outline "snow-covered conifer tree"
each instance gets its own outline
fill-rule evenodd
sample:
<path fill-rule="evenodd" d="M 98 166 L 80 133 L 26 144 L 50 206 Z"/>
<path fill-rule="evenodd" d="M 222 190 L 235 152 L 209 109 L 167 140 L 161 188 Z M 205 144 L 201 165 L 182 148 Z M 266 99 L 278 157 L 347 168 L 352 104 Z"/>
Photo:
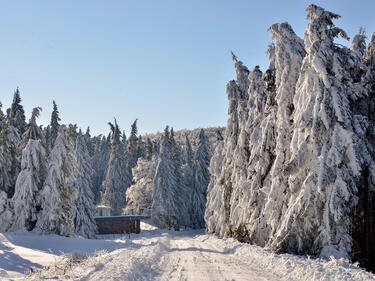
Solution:
<path fill-rule="evenodd" d="M 139 158 L 139 154 L 138 135 L 137 137 L 138 132 L 137 125 L 137 120 L 139 119 L 136 119 L 131 126 L 131 130 L 130 135 L 127 142 L 127 160 L 129 169 L 131 169 L 136 166 L 138 158 Z"/>
<path fill-rule="evenodd" d="M 90 127 L 87 127 L 87 129 L 85 135 L 84 134 L 87 149 L 88 153 L 91 159 L 92 156 L 93 158 L 94 150 L 92 139 L 90 133 Z"/>
<path fill-rule="evenodd" d="M 356 115 L 357 131 L 362 137 L 362 141 L 366 143 L 366 147 L 362 147 L 360 150 L 366 158 L 365 162 L 362 166 L 362 175 L 359 181 L 360 185 L 358 188 L 358 203 L 354 210 L 352 219 L 353 223 L 351 235 L 353 239 L 352 256 L 352 261 L 358 261 L 360 265 L 372 271 L 375 271 L 375 239 L 372 228 L 375 222 L 375 216 L 373 210 L 375 210 L 374 201 L 375 203 L 374 182 L 374 166 L 370 160 L 375 158 L 374 150 L 375 144 L 375 108 L 375 31 L 371 36 L 370 41 L 362 54 L 365 35 L 362 29 L 360 33 L 355 36 L 352 43 L 351 48 L 354 52 L 356 57 L 362 58 L 363 64 L 358 63 L 355 59 L 355 65 L 349 65 L 354 73 L 356 80 L 353 84 L 357 88 L 357 92 L 362 94 L 357 94 L 358 100 L 352 103 L 353 110 Z M 359 77 L 363 79 L 358 83 Z M 359 46 L 356 49 L 353 45 Z"/>
<path fill-rule="evenodd" d="M 54 100 L 53 103 L 53 110 L 51 115 L 50 132 L 50 138 L 49 149 L 52 150 L 59 131 L 60 124 L 59 123 L 61 120 L 59 116 L 59 112 L 57 106 L 57 105 Z"/>
<path fill-rule="evenodd" d="M 304 43 L 294 32 L 288 23 L 281 23 L 279 24 L 273 24 L 269 29 L 275 42 L 273 55 L 275 74 L 275 105 L 273 111 L 273 125 L 275 134 L 274 161 L 270 173 L 272 180 L 268 185 L 269 191 L 263 188 L 264 192 L 268 192 L 268 197 L 263 211 L 268 217 L 267 235 L 273 235 L 273 232 L 277 229 L 285 198 L 283 195 L 288 194 L 288 183 L 287 178 L 283 176 L 283 169 L 290 159 L 290 151 L 289 147 L 291 140 L 292 120 L 292 115 L 294 110 L 293 99 L 295 92 L 295 86 L 298 79 L 303 59 L 306 53 L 304 49 Z"/>
<path fill-rule="evenodd" d="M 340 17 L 315 5 L 310 5 L 307 9 L 307 16 L 310 22 L 305 32 L 304 41 L 307 54 L 303 61 L 300 75 L 296 87 L 296 91 L 293 102 L 295 108 L 293 121 L 294 125 L 290 148 L 291 152 L 291 158 L 283 173 L 289 177 L 289 188 L 291 194 L 286 203 L 287 209 L 275 234 L 274 239 L 270 244 L 271 248 L 286 251 L 304 252 L 307 247 L 311 253 L 320 253 L 324 256 L 334 255 L 348 257 L 352 247 L 352 240 L 350 236 L 351 217 L 351 209 L 355 206 L 356 177 L 360 175 L 360 169 L 357 151 L 359 143 L 353 125 L 354 121 L 350 106 L 350 101 L 353 91 L 350 75 L 347 70 L 350 60 L 349 50 L 345 48 L 340 49 L 334 45 L 333 38 L 339 35 L 347 39 L 346 32 L 334 26 L 332 20 Z"/>
<path fill-rule="evenodd" d="M 123 144 L 125 151 L 126 154 L 127 142 L 127 138 L 125 132 L 125 130 L 123 130 L 121 140 Z"/>
<path fill-rule="evenodd" d="M 141 135 L 139 135 L 138 140 L 137 148 L 138 152 L 137 151 L 137 156 L 138 160 L 140 158 L 145 158 L 146 156 L 146 150 L 145 143 L 144 143 Z"/>
<path fill-rule="evenodd" d="M 168 126 L 167 125 L 162 142 L 160 154 L 160 159 L 157 166 L 154 181 L 152 196 L 152 217 L 157 226 L 161 228 L 170 228 L 179 229 L 181 221 L 181 214 L 184 209 L 180 191 L 179 181 L 181 180 L 180 175 L 176 174 L 177 169 L 176 168 L 176 163 L 178 155 L 176 155 L 176 151 L 173 147 L 173 140 L 172 142 L 173 135 L 170 135 Z"/>
<path fill-rule="evenodd" d="M 125 194 L 127 189 L 131 184 L 131 176 L 125 160 L 125 155 L 124 148 L 120 140 L 121 132 L 118 125 L 115 119 L 115 124 L 109 123 L 112 132 L 111 139 L 111 150 L 109 162 L 105 180 L 103 183 L 103 188 L 105 191 L 103 195 L 102 202 L 106 205 L 112 208 L 112 215 L 122 215 L 122 210 L 126 204 L 126 199 Z"/>
<path fill-rule="evenodd" d="M 155 174 L 157 164 L 157 160 L 154 155 L 150 160 L 139 158 L 136 166 L 133 170 L 133 184 L 127 189 L 126 194 L 127 203 L 126 207 L 124 211 L 125 214 L 137 214 L 151 216 L 152 194 L 153 182 Z"/>
<path fill-rule="evenodd" d="M 45 148 L 46 148 L 48 154 L 49 152 L 49 145 L 51 142 L 51 134 L 50 125 L 46 126 L 48 127 L 45 127 L 43 131 L 44 135 L 44 141 L 43 143 Z"/>
<path fill-rule="evenodd" d="M 179 212 L 179 225 L 186 227 L 190 225 L 190 220 L 189 207 L 191 195 L 190 191 L 186 185 L 186 181 L 183 174 L 184 154 L 181 145 L 177 142 L 175 138 L 175 134 L 173 128 L 171 128 L 169 136 L 170 146 L 170 150 L 172 158 L 174 165 L 174 172 L 177 182 L 175 187 L 177 196 L 176 201 L 177 205 L 176 206 Z"/>
<path fill-rule="evenodd" d="M 32 110 L 32 114 L 28 124 L 25 127 L 25 131 L 23 135 L 21 140 L 20 147 L 23 149 L 27 144 L 30 139 L 43 141 L 44 138 L 43 133 L 36 123 L 36 118 L 38 118 L 42 109 L 39 107 L 37 107 Z"/>
<path fill-rule="evenodd" d="M 13 207 L 12 209 L 11 201 L 3 190 L 0 190 L 0 232 L 5 232 L 9 230 L 13 222 L 14 218 Z M 1 153 L 0 155 L 0 162 L 1 160 Z"/>
<path fill-rule="evenodd" d="M 204 228 L 205 225 L 204 218 L 206 202 L 206 195 L 207 187 L 209 183 L 210 179 L 210 175 L 208 169 L 210 162 L 210 154 L 203 128 L 201 130 L 199 136 L 199 141 L 198 148 L 194 156 L 193 173 L 192 187 L 191 194 L 191 208 L 192 212 L 190 215 L 190 226 L 194 228 Z M 189 152 L 187 155 L 189 156 Z"/>
<path fill-rule="evenodd" d="M 12 173 L 9 171 L 12 165 L 11 154 L 9 146 L 9 132 L 8 130 L 9 126 L 2 110 L 2 105 L 0 102 L 0 232 L 4 232 L 8 230 L 11 226 L 14 217 L 13 208 L 11 204 L 11 201 L 8 197 L 8 191 L 11 190 L 14 183 Z"/>
<path fill-rule="evenodd" d="M 41 108 L 34 108 L 30 119 L 22 138 L 22 143 L 26 143 L 26 145 L 22 152 L 21 172 L 19 174 L 15 186 L 15 193 L 12 199 L 14 210 L 14 221 L 12 225 L 12 230 L 23 229 L 32 230 L 35 226 L 41 207 L 41 192 L 46 175 L 46 169 L 47 161 L 46 152 L 41 142 L 43 138 L 42 132 L 36 123 L 36 119 L 39 115 Z"/>
<path fill-rule="evenodd" d="M 0 165 L 0 189 L 6 193 L 8 198 L 13 197 L 14 193 L 15 183 L 20 170 L 20 165 L 18 156 L 19 154 L 18 149 L 19 141 L 19 137 L 16 129 L 13 131 L 14 127 L 9 125 L 9 122 L 6 120 L 2 122 L 2 128 L 0 132 L 0 150 L 1 154 Z"/>
<path fill-rule="evenodd" d="M 42 211 L 36 225 L 37 229 L 43 233 L 53 233 L 65 236 L 73 235 L 74 231 L 74 224 L 71 218 L 76 210 L 77 190 L 75 186 L 77 171 L 77 166 L 74 148 L 74 141 L 70 131 L 65 125 L 61 125 L 53 148 L 49 155 L 47 171 L 47 175 L 42 192 Z"/>
<path fill-rule="evenodd" d="M 366 245 L 371 246 L 368 227 L 375 219 L 371 212 L 364 215 L 372 205 L 367 198 L 373 198 L 374 158 L 373 152 L 374 140 L 372 100 L 371 75 L 368 52 L 371 42 L 365 51 L 363 32 L 355 36 L 350 49 L 334 44 L 334 38 L 338 36 L 347 37 L 344 31 L 334 26 L 332 20 L 340 17 L 313 4 L 306 8 L 310 22 L 305 32 L 303 43 L 294 33 L 287 23 L 273 25 L 270 29 L 275 43 L 269 47 L 270 67 L 262 76 L 256 69 L 249 74 L 235 56 L 237 80 L 229 82 L 227 88 L 230 116 L 223 143 L 218 146 L 212 159 L 210 170 L 212 174 L 209 188 L 205 218 L 208 231 L 223 236 L 230 236 L 275 250 L 325 256 L 348 257 L 358 254 L 359 249 L 365 252 Z M 370 254 L 364 259 L 375 261 L 375 257 Z"/>
<path fill-rule="evenodd" d="M 153 149 L 154 155 L 159 155 L 160 151 L 160 142 L 158 141 L 153 141 Z"/>
<path fill-rule="evenodd" d="M 154 152 L 153 151 L 153 144 L 150 138 L 148 137 L 147 136 L 145 148 L 146 152 L 146 158 L 147 160 L 151 160 L 152 157 Z"/>
<path fill-rule="evenodd" d="M 24 131 L 26 123 L 25 119 L 25 115 L 23 107 L 21 104 L 21 101 L 19 89 L 17 88 L 15 92 L 14 91 L 13 101 L 8 111 L 8 119 L 11 126 L 15 127 L 18 131 L 19 134 L 22 135 Z"/>
<path fill-rule="evenodd" d="M 0 132 L 2 128 L 2 123 L 5 122 L 5 116 L 2 110 L 2 104 L 0 101 Z"/>
<path fill-rule="evenodd" d="M 250 148 L 248 146 L 249 133 L 240 128 L 246 125 L 250 111 L 248 114 L 247 104 L 253 108 L 257 108 L 262 109 L 264 105 L 263 96 L 264 83 L 262 81 L 262 73 L 257 66 L 251 73 L 232 53 L 232 57 L 235 62 L 235 68 L 237 76 L 237 81 L 231 80 L 227 85 L 227 92 L 229 103 L 228 113 L 230 117 L 227 123 L 224 140 L 216 149 L 212 161 L 217 161 L 220 163 L 211 162 L 211 172 L 214 168 L 215 173 L 212 176 L 207 199 L 207 205 L 205 217 L 207 231 L 213 233 L 223 236 L 228 232 L 231 222 L 231 201 L 232 191 L 236 183 L 234 181 L 239 179 L 231 176 L 234 172 L 234 165 L 236 158 L 248 160 Z M 246 165 L 241 165 L 242 173 L 246 176 Z M 239 143 L 239 136 L 241 131 L 243 135 Z M 252 98 L 250 101 L 248 91 L 251 93 Z M 253 116 L 252 123 L 258 120 Z M 243 117 L 240 113 L 245 114 Z"/>
<path fill-rule="evenodd" d="M 186 133 L 185 138 L 185 162 L 190 165 L 192 165 L 194 156 L 191 145 L 188 135 Z"/>
<path fill-rule="evenodd" d="M 94 154 L 91 160 L 91 165 L 93 169 L 93 173 L 92 186 L 96 205 L 101 202 L 102 192 L 102 184 L 105 178 L 109 159 L 110 155 L 110 143 L 107 142 L 107 138 L 103 136 L 99 136 L 94 138 Z"/>
<path fill-rule="evenodd" d="M 75 229 L 75 233 L 88 238 L 94 238 L 97 230 L 96 223 L 94 219 L 95 207 L 94 200 L 94 196 L 91 185 L 93 171 L 90 165 L 90 158 L 85 142 L 84 137 L 79 134 L 76 139 L 76 143 L 75 154 L 77 162 L 77 167 L 75 179 L 75 187 L 77 190 L 78 196 L 76 200 L 76 209 L 74 214 L 72 218 L 74 225 Z"/>
<path fill-rule="evenodd" d="M 196 204 L 193 204 L 192 199 L 193 201 L 194 187 L 194 168 L 193 164 L 194 158 L 194 154 L 189 139 L 188 134 L 185 135 L 184 156 L 185 160 L 183 166 L 182 164 L 182 169 L 184 185 L 186 189 L 186 194 L 184 197 L 185 202 L 186 200 L 185 209 L 183 212 L 184 222 L 184 226 L 195 227 L 191 224 L 195 222 L 194 217 L 195 212 L 194 207 L 196 207 Z"/>

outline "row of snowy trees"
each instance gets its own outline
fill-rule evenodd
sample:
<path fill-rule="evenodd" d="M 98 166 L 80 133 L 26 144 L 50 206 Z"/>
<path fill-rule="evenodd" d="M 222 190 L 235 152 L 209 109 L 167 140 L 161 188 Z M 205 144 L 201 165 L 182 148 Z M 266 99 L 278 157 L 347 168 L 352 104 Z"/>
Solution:
<path fill-rule="evenodd" d="M 122 209 L 125 205 L 125 193 L 120 197 L 121 205 L 115 206 L 110 204 L 116 204 L 115 201 L 110 199 L 110 193 L 114 192 L 120 188 L 119 183 L 112 183 L 111 180 L 113 177 L 117 181 L 122 182 L 122 191 L 126 190 L 134 181 L 134 177 L 132 169 L 136 167 L 138 162 L 144 160 L 150 161 L 153 154 L 158 155 L 159 147 L 159 141 L 155 137 L 152 141 L 148 136 L 145 142 L 140 134 L 138 136 L 137 119 L 131 126 L 131 134 L 127 139 L 124 130 L 122 134 L 119 126 L 115 120 L 114 124 L 109 123 L 111 131 L 107 137 L 101 135 L 91 138 L 89 128 L 85 135 L 87 142 L 87 146 L 91 159 L 91 165 L 93 169 L 93 189 L 95 197 L 95 202 L 98 204 L 102 203 L 114 207 L 116 214 L 120 214 Z"/>
<path fill-rule="evenodd" d="M 71 235 L 75 233 L 87 237 L 95 237 L 96 225 L 93 218 L 95 205 L 91 185 L 91 168 L 88 164 L 88 154 L 84 138 L 81 133 L 77 133 L 75 125 L 67 127 L 58 123 L 59 119 L 56 103 L 52 114 L 51 127 L 46 128 L 45 132 L 37 125 L 36 120 L 42 108 L 34 108 L 28 124 L 24 122 L 25 118 L 18 88 L 14 95 L 13 103 L 6 116 L 0 111 L 1 120 L 1 144 L 0 165 L 1 169 L 0 204 L 0 231 L 27 229 L 45 233 L 54 233 L 62 235 Z"/>
<path fill-rule="evenodd" d="M 117 121 L 109 124 L 111 130 L 107 137 L 101 136 L 91 137 L 89 127 L 84 135 L 75 125 L 61 125 L 57 106 L 54 101 L 50 124 L 44 128 L 36 123 L 42 108 L 34 108 L 28 124 L 24 121 L 25 116 L 19 92 L 17 88 L 11 107 L 5 115 L 0 109 L 0 139 L 1 143 L 0 164 L 0 231 L 24 229 L 64 235 L 78 234 L 87 237 L 93 237 L 95 233 L 95 223 L 93 218 L 96 204 L 103 204 L 111 207 L 113 215 L 121 215 L 122 213 L 151 215 L 153 200 L 153 190 L 155 174 L 160 178 L 167 178 L 169 174 L 157 169 L 159 163 L 165 160 L 165 150 L 173 151 L 171 161 L 178 164 L 174 169 L 178 183 L 166 185 L 163 192 L 173 193 L 179 184 L 187 192 L 176 192 L 176 199 L 183 201 L 185 205 L 184 209 L 178 210 L 177 206 L 162 206 L 171 210 L 170 214 L 178 213 L 178 224 L 193 227 L 204 227 L 203 215 L 205 206 L 205 192 L 208 182 L 209 175 L 207 171 L 213 145 L 222 139 L 219 129 L 208 129 L 209 139 L 205 136 L 203 129 L 198 136 L 187 131 L 183 131 L 186 143 L 176 142 L 173 129 L 166 144 L 159 134 L 146 136 L 145 142 L 137 131 L 137 120 L 132 124 L 129 139 L 121 132 Z M 200 139 L 194 143 L 196 152 L 191 148 L 189 136 Z M 159 225 L 165 227 L 177 227 L 177 224 L 171 225 Z M 161 149 L 161 142 L 169 147 Z"/>
<path fill-rule="evenodd" d="M 164 133 L 159 151 L 148 150 L 147 158 L 138 160 L 137 166 L 133 168 L 134 180 L 134 184 L 126 191 L 127 201 L 127 206 L 124 213 L 139 213 L 147 215 L 151 215 L 156 225 L 162 228 L 171 228 L 178 229 L 182 226 L 196 228 L 204 228 L 204 213 L 206 201 L 206 191 L 210 176 L 208 170 L 211 154 L 209 143 L 202 128 L 200 131 L 197 149 L 194 153 L 188 137 L 186 134 L 184 145 L 177 143 L 175 139 L 174 131 L 167 126 Z"/>
<path fill-rule="evenodd" d="M 222 236 L 230 236 L 277 251 L 350 258 L 357 260 L 371 269 L 375 269 L 375 240 L 372 226 L 375 222 L 374 203 L 375 195 L 374 191 L 375 173 L 374 152 L 375 116 L 374 112 L 375 86 L 375 32 L 367 46 L 365 42 L 366 37 L 363 30 L 353 38 L 350 49 L 336 44 L 333 39 L 338 36 L 349 39 L 344 31 L 333 24 L 332 20 L 340 17 L 313 4 L 307 8 L 307 17 L 310 21 L 302 41 L 294 32 L 288 23 L 274 24 L 270 28 L 274 42 L 268 49 L 270 64 L 268 70 L 263 74 L 257 66 L 251 72 L 233 55 L 237 77 L 237 81 L 230 81 L 227 86 L 230 116 L 223 141 L 216 149 L 210 166 L 211 180 L 208 189 L 207 207 L 205 217 L 208 232 Z"/>

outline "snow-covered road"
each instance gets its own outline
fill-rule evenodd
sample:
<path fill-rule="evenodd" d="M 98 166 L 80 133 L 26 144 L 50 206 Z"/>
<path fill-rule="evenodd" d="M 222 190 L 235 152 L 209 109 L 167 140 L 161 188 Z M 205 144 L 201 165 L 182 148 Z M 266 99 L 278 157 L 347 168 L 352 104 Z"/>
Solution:
<path fill-rule="evenodd" d="M 253 265 L 248 263 L 246 259 L 242 259 L 234 255 L 234 251 L 226 249 L 204 236 L 185 237 L 175 237 L 162 241 L 165 251 L 161 261 L 160 266 L 163 270 L 160 276 L 160 280 L 261 280 L 278 280 L 277 276 L 263 272 Z"/>
<path fill-rule="evenodd" d="M 318 280 L 375 280 L 373 275 L 341 260 L 324 261 L 286 254 L 282 255 L 277 255 L 270 253 L 259 247 L 240 243 L 232 239 L 221 240 L 211 235 L 206 235 L 203 230 L 178 232 L 155 229 L 144 230 L 140 235 L 124 236 L 104 236 L 97 240 L 93 240 L 52 236 L 41 236 L 27 233 L 1 234 L 0 246 L 7 247 L 0 254 L 0 279 L 4 280 L 25 279 L 21 274 L 29 265 L 38 267 L 38 252 L 43 259 L 39 266 L 45 265 L 50 256 L 50 262 L 61 269 L 63 263 L 55 258 L 62 251 L 68 253 L 74 251 L 91 254 L 95 251 L 105 250 L 105 251 L 78 264 L 61 275 L 56 277 L 60 280 L 146 280 L 191 280 L 195 281 L 218 280 Z M 27 280 L 55 279 L 54 270 L 42 271 L 42 276 L 27 277 Z M 21 260 L 23 267 L 17 267 L 17 262 Z M 4 258 L 8 259 L 11 264 L 7 266 L 7 262 Z"/>

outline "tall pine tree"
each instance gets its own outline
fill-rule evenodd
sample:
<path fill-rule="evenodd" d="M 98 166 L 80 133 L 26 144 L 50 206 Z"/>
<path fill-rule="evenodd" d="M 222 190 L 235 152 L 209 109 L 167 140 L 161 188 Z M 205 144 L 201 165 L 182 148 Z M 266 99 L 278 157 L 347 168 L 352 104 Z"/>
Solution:
<path fill-rule="evenodd" d="M 19 156 L 18 147 L 19 141 L 18 137 L 17 132 L 12 131 L 13 126 L 10 126 L 8 121 L 4 121 L 2 124 L 2 128 L 0 132 L 0 152 L 1 157 L 0 162 L 0 190 L 2 190 L 6 193 L 8 198 L 13 197 L 14 193 L 15 183 L 20 170 Z"/>
<path fill-rule="evenodd" d="M 36 123 L 36 119 L 39 115 L 41 108 L 34 108 L 29 122 L 26 127 L 26 131 L 23 135 L 22 140 L 26 145 L 22 152 L 21 171 L 17 178 L 14 197 L 12 199 L 14 207 L 15 216 L 15 220 L 12 226 L 12 230 L 23 229 L 32 230 L 35 226 L 41 207 L 41 192 L 46 175 L 46 164 L 47 162 L 46 151 L 41 142 L 43 135 Z"/>
<path fill-rule="evenodd" d="M 157 226 L 161 228 L 173 228 L 177 231 L 179 229 L 181 224 L 185 221 L 182 216 L 185 209 L 185 205 L 182 196 L 183 192 L 182 188 L 183 184 L 182 178 L 181 165 L 179 151 L 174 140 L 173 131 L 170 133 L 167 125 L 163 138 L 161 147 L 160 156 L 154 179 L 152 198 L 152 217 Z"/>
<path fill-rule="evenodd" d="M 15 127 L 18 131 L 19 135 L 22 135 L 25 129 L 26 123 L 25 119 L 25 115 L 23 107 L 21 104 L 21 99 L 19 90 L 18 87 L 14 93 L 13 100 L 11 106 L 8 110 L 8 119 L 11 126 Z"/>
<path fill-rule="evenodd" d="M 205 225 L 204 218 L 206 202 L 206 195 L 207 187 L 209 183 L 210 179 L 210 174 L 208 170 L 210 162 L 210 153 L 205 134 L 202 128 L 199 135 L 199 142 L 197 150 L 194 156 L 193 172 L 192 193 L 191 205 L 192 205 L 191 221 L 190 223 L 193 228 L 204 228 Z"/>
<path fill-rule="evenodd" d="M 72 217 L 76 210 L 77 190 L 75 186 L 77 171 L 77 166 L 73 139 L 70 130 L 64 125 L 59 127 L 59 132 L 52 150 L 49 155 L 47 171 L 47 175 L 42 192 L 42 211 L 36 225 L 39 230 L 44 233 L 53 233 L 65 236 L 72 235 L 75 231 Z"/>
<path fill-rule="evenodd" d="M 75 228 L 75 232 L 80 235 L 89 238 L 94 238 L 97 230 L 96 223 L 93 216 L 95 212 L 94 195 L 92 191 L 92 175 L 93 171 L 90 165 L 90 157 L 86 145 L 84 138 L 81 134 L 78 134 L 76 141 L 75 155 L 77 160 L 77 173 L 75 179 L 75 186 L 77 190 L 78 194 L 78 198 L 76 200 L 76 210 L 73 216 L 73 221 Z"/>
<path fill-rule="evenodd" d="M 53 146 L 58 134 L 60 125 L 59 122 L 61 120 L 59 116 L 59 112 L 57 106 L 57 105 L 54 100 L 53 103 L 53 110 L 51 115 L 50 132 L 49 149 L 52 150 Z"/>
<path fill-rule="evenodd" d="M 127 142 L 127 160 L 128 166 L 130 170 L 136 166 L 138 158 L 139 158 L 139 150 L 138 135 L 137 137 L 138 132 L 137 125 L 137 120 L 139 119 L 136 119 L 131 126 L 131 130 L 130 135 Z"/>
<path fill-rule="evenodd" d="M 2 106 L 3 106 L 1 102 L 0 103 L 0 131 L 2 128 L 2 123 L 5 122 L 5 116 L 2 110 Z"/>
<path fill-rule="evenodd" d="M 105 178 L 109 159 L 110 155 L 110 143 L 108 143 L 106 137 L 100 135 L 100 136 L 95 137 L 93 142 L 94 144 L 94 154 L 91 160 L 91 165 L 93 169 L 92 186 L 96 205 L 101 202 L 102 192 L 102 184 Z"/>
<path fill-rule="evenodd" d="M 125 155 L 124 148 L 122 144 L 120 139 L 121 133 L 118 125 L 116 119 L 114 124 L 109 123 L 111 130 L 111 150 L 110 157 L 107 170 L 106 177 L 103 183 L 103 188 L 105 191 L 103 195 L 102 202 L 106 205 L 112 208 L 112 215 L 122 215 L 122 210 L 126 206 L 126 201 L 125 194 L 127 189 L 131 184 L 131 176 L 125 160 Z"/>

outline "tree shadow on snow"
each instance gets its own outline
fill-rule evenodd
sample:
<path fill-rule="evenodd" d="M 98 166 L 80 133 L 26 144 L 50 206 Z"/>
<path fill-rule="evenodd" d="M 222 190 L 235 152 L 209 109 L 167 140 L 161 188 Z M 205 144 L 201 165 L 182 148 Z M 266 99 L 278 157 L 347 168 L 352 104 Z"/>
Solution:
<path fill-rule="evenodd" d="M 11 244 L 21 247 L 37 250 L 56 255 L 60 255 L 64 253 L 79 252 L 89 254 L 99 251 L 106 250 L 104 251 L 110 252 L 118 249 L 131 247 L 134 248 L 142 246 L 129 240 L 124 240 L 119 242 L 107 240 L 87 239 L 82 238 L 66 237 L 55 235 L 40 235 L 33 233 L 4 233 L 2 234 Z"/>
<path fill-rule="evenodd" d="M 13 252 L 11 251 L 15 248 L 13 248 L 6 246 L 1 243 L 0 244 L 0 280 L 2 276 L 3 277 L 7 277 L 7 273 L 3 271 L 10 271 L 17 272 L 23 274 L 27 272 L 31 267 L 42 268 L 42 265 L 35 263 L 21 257 Z"/>
<path fill-rule="evenodd" d="M 193 251 L 202 252 L 213 253 L 220 254 L 224 254 L 224 252 L 216 251 L 217 250 L 207 249 L 194 247 L 190 247 L 188 248 L 171 248 L 166 251 L 171 252 L 188 252 Z"/>
<path fill-rule="evenodd" d="M 225 251 L 220 251 L 209 249 L 199 248 L 195 247 L 183 248 L 171 248 L 166 251 L 171 252 L 182 252 L 187 251 L 187 252 L 191 251 L 202 252 L 219 254 L 224 255 L 233 254 L 235 253 L 237 248 L 241 246 L 242 245 L 237 245 L 232 248 L 224 250 Z"/>

